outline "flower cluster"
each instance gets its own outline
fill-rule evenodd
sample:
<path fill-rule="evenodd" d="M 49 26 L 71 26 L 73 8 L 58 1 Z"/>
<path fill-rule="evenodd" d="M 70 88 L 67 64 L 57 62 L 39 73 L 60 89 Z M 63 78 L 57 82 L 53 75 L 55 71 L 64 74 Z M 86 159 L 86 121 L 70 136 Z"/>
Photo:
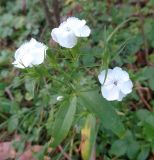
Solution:
<path fill-rule="evenodd" d="M 46 51 L 48 47 L 45 45 L 37 41 L 33 38 L 28 42 L 27 42 L 20 46 L 20 48 L 16 50 L 15 55 L 15 60 L 12 64 L 16 67 L 21 68 L 32 67 L 34 65 L 38 65 L 42 63 L 43 63 L 44 60 L 46 55 Z"/>
<path fill-rule="evenodd" d="M 86 21 L 84 20 L 78 20 L 80 19 L 73 17 L 68 18 L 67 20 L 60 24 L 61 25 L 57 28 L 54 28 L 51 33 L 51 35 L 54 41 L 58 43 L 63 47 L 68 48 L 72 48 L 76 45 L 77 41 L 77 38 L 80 37 L 87 37 L 89 36 L 91 31 L 89 27 L 86 25 Z"/>
<path fill-rule="evenodd" d="M 132 91 L 133 84 L 132 83 L 127 72 L 118 67 L 116 67 L 113 69 L 104 70 L 99 74 L 98 78 L 102 86 L 101 85 L 101 90 L 103 97 L 109 101 L 117 100 L 120 101 L 128 94 Z M 63 47 L 68 48 L 73 48 L 77 43 L 78 37 L 87 37 L 89 36 L 91 32 L 90 28 L 86 25 L 86 21 L 84 20 L 78 20 L 80 19 L 73 17 L 69 17 L 65 22 L 61 23 L 59 27 L 52 30 L 51 35 L 53 40 Z M 46 56 L 46 50 L 49 48 L 44 44 L 43 43 L 36 41 L 33 37 L 30 41 L 23 44 L 16 50 L 15 55 L 15 60 L 12 64 L 16 67 L 20 68 L 33 67 L 34 65 L 38 65 L 44 62 L 44 60 Z M 58 98 L 57 96 L 57 101 L 61 101 L 63 98 L 63 96 L 59 96 Z"/>
<path fill-rule="evenodd" d="M 106 72 L 104 69 L 98 76 L 98 78 L 100 82 L 102 85 L 101 90 L 103 97 L 109 101 L 117 100 L 120 101 L 128 94 L 132 91 L 132 87 L 133 87 L 132 81 L 131 81 L 127 72 L 123 70 L 119 67 L 115 67 L 114 69 L 109 69 L 107 70 L 107 74 L 106 76 Z"/>

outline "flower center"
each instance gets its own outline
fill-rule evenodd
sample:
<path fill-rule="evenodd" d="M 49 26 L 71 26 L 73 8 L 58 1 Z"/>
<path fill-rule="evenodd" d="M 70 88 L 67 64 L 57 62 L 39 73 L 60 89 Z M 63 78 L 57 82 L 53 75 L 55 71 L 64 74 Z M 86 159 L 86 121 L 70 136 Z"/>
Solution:
<path fill-rule="evenodd" d="M 69 32 L 70 31 L 72 30 L 68 27 L 66 27 L 65 30 Z"/>
<path fill-rule="evenodd" d="M 115 81 L 114 80 L 114 85 L 118 86 L 117 85 L 117 83 L 119 82 Z"/>

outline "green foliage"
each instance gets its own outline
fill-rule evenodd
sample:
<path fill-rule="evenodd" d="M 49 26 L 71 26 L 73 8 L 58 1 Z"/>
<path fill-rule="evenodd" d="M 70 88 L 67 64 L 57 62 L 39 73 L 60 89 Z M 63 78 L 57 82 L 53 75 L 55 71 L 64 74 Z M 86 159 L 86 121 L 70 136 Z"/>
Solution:
<path fill-rule="evenodd" d="M 140 110 L 136 113 L 137 115 L 137 116 L 141 122 L 141 124 L 143 127 L 143 133 L 148 141 L 152 141 L 150 142 L 154 141 L 154 114 L 146 110 Z"/>
<path fill-rule="evenodd" d="M 79 159 L 79 154 L 76 150 L 81 146 L 81 151 L 83 159 L 88 160 L 96 146 L 96 156 L 109 160 L 118 159 L 141 160 L 146 160 L 150 155 L 154 154 L 154 115 L 153 111 L 148 111 L 137 91 L 136 82 L 140 83 L 143 97 L 153 110 L 154 106 L 153 94 L 154 88 L 154 69 L 153 65 L 154 61 L 154 33 L 153 10 L 153 0 L 141 3 L 141 8 L 134 2 L 124 1 L 126 2 L 110 2 L 108 5 L 107 1 L 81 0 L 74 1 L 70 0 L 65 0 L 62 7 L 61 16 L 73 14 L 75 16 L 85 19 L 92 30 L 90 38 L 79 41 L 77 46 L 72 49 L 63 49 L 49 41 L 50 39 L 51 28 L 47 26 L 42 6 L 39 0 L 26 0 L 26 10 L 24 11 L 21 0 L 1 0 L 0 3 L 0 128 L 2 141 L 10 139 L 14 133 L 21 135 L 23 139 L 13 143 L 16 150 L 23 151 L 26 142 L 32 142 L 32 144 L 38 144 L 43 146 L 42 150 L 34 155 L 38 159 L 42 159 L 47 151 L 48 147 L 52 147 L 51 159 L 61 159 L 65 151 L 73 159 Z M 134 83 L 133 93 L 124 98 L 124 102 L 109 102 L 104 99 L 100 92 L 100 85 L 97 78 L 98 74 L 102 69 L 116 66 L 121 66 L 130 73 L 130 76 Z M 15 49 L 30 37 L 34 37 L 49 46 L 44 64 L 23 70 L 14 68 L 12 65 Z M 56 147 L 60 145 L 64 148 L 61 154 Z M 56 100 L 58 96 L 64 96 L 61 101 Z M 145 57 L 145 50 L 148 49 L 148 57 Z M 140 17 L 140 11 L 143 16 L 143 23 Z M 82 141 L 85 134 L 87 136 L 84 142 Z M 145 63 L 145 58 L 147 58 L 148 63 Z"/>
<path fill-rule="evenodd" d="M 98 94 L 98 91 L 88 91 L 90 92 L 85 92 L 81 93 L 81 102 L 84 108 L 85 106 L 90 112 L 95 113 L 97 117 L 101 120 L 102 125 L 106 128 L 111 130 L 117 135 L 120 137 L 124 136 L 125 130 L 123 125 L 110 102 L 108 102 L 102 98 L 100 94 Z"/>
<path fill-rule="evenodd" d="M 144 26 L 145 33 L 149 43 L 150 47 L 154 47 L 154 30 L 153 32 L 154 22 L 151 20 L 153 19 L 146 19 Z"/>
<path fill-rule="evenodd" d="M 13 116 L 9 118 L 8 123 L 8 132 L 11 133 L 17 129 L 18 123 L 19 121 L 17 116 Z"/>
<path fill-rule="evenodd" d="M 77 100 L 76 96 L 75 96 L 71 98 L 69 104 L 67 103 L 69 102 L 64 102 L 64 103 L 59 110 L 56 117 L 53 128 L 53 139 L 54 139 L 52 144 L 51 145 L 52 147 L 56 147 L 67 135 L 71 127 L 74 117 L 76 110 L 76 106 Z"/>
<path fill-rule="evenodd" d="M 140 147 L 139 142 L 136 141 L 136 140 L 130 131 L 127 131 L 126 135 L 124 135 L 126 136 L 122 138 L 124 139 L 117 140 L 113 143 L 111 148 L 110 153 L 115 155 L 119 157 L 120 156 L 124 155 L 125 153 L 129 158 L 130 159 L 136 159 L 137 155 L 138 157 Z"/>

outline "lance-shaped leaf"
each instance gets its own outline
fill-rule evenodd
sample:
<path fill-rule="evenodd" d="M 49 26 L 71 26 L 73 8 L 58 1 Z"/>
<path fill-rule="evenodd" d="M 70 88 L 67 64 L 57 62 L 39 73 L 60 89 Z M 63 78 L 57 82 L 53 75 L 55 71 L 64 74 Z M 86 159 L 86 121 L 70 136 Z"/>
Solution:
<path fill-rule="evenodd" d="M 96 129 L 95 124 L 96 126 L 96 121 L 95 117 L 91 114 L 90 114 L 86 117 L 84 125 L 81 131 L 82 140 L 81 143 L 81 152 L 83 160 L 89 160 L 92 156 L 95 143 L 96 131 Z"/>
<path fill-rule="evenodd" d="M 122 137 L 124 135 L 125 131 L 125 129 L 119 117 L 116 113 L 114 108 L 111 104 L 111 102 L 106 101 L 99 93 L 99 92 L 95 90 L 93 91 L 84 92 L 80 93 L 80 101 L 83 106 L 84 107 L 85 107 L 91 112 L 95 114 L 101 121 L 103 125 L 106 129 L 110 129 L 114 133 L 120 137 Z"/>
<path fill-rule="evenodd" d="M 53 128 L 53 137 L 54 139 L 52 145 L 51 143 L 51 147 L 55 147 L 61 143 L 62 141 L 67 135 L 71 127 L 74 117 L 76 110 L 76 104 L 77 100 L 76 96 L 75 96 L 71 97 L 71 98 L 69 102 L 64 102 L 64 103 L 60 108 L 57 114 Z"/>

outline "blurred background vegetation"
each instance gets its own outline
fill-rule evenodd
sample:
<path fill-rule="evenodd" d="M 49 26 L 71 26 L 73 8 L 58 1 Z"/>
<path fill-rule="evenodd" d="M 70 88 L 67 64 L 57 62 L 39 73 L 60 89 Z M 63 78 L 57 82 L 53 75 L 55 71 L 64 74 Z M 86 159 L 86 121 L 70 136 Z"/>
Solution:
<path fill-rule="evenodd" d="M 91 36 L 80 50 L 82 52 L 81 63 L 87 66 L 87 77 L 82 81 L 89 81 L 93 86 L 94 82 L 89 75 L 97 75 L 95 69 L 88 69 L 88 66 L 95 66 L 100 65 L 104 46 L 104 39 L 105 35 L 112 32 L 114 28 L 127 19 L 132 18 L 129 22 L 124 25 L 117 33 L 110 42 L 109 49 L 111 57 L 110 67 L 118 66 L 127 68 L 134 82 L 134 88 L 133 93 L 120 104 L 115 102 L 116 110 L 126 129 L 126 133 L 124 137 L 120 138 L 115 135 L 109 130 L 100 127 L 96 141 L 96 156 L 98 160 L 154 160 L 154 114 L 153 110 L 154 106 L 154 25 L 154 0 L 58 0 L 1 0 L 0 3 L 0 134 L 0 142 L 15 141 L 15 135 L 20 135 L 22 140 L 14 144 L 17 150 L 23 151 L 25 147 L 25 143 L 30 142 L 34 144 L 46 146 L 50 136 L 52 128 L 52 120 L 55 110 L 50 110 L 51 106 L 55 105 L 57 92 L 53 91 L 51 84 L 42 85 L 45 80 L 37 81 L 42 76 L 40 67 L 39 74 L 35 80 L 30 75 L 23 77 L 22 70 L 17 69 L 12 66 L 13 58 L 15 50 L 24 42 L 32 37 L 47 44 L 50 48 L 54 48 L 50 33 L 53 27 L 55 27 L 67 17 L 74 16 L 85 19 L 92 30 Z M 64 151 L 71 154 L 72 159 L 81 159 L 79 144 L 81 138 L 77 130 L 75 134 L 73 127 L 69 134 L 61 146 L 51 152 L 48 156 L 52 159 L 68 159 L 67 155 L 63 154 Z M 46 148 L 37 154 L 38 160 L 46 153 Z M 74 145 L 71 152 L 69 146 L 73 136 L 74 140 Z M 50 50 L 48 54 L 52 54 Z"/>

